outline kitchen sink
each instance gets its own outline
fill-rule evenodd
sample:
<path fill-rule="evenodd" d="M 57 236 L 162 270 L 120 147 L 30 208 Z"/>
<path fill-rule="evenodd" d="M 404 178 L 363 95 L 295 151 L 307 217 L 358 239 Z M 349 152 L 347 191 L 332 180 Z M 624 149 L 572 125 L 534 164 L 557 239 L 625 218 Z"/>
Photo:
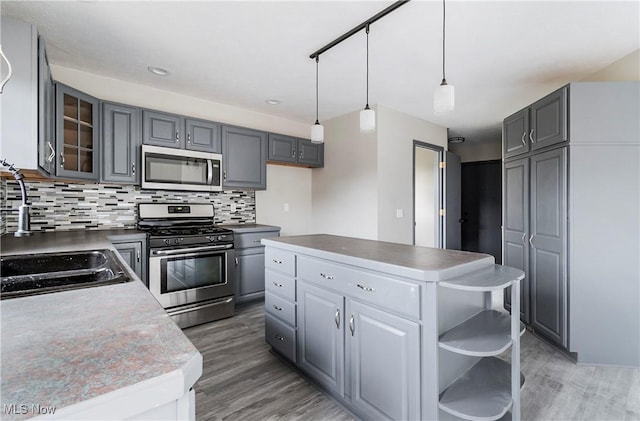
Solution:
<path fill-rule="evenodd" d="M 15 255 L 4 256 L 0 257 L 0 298 L 3 299 L 34 295 L 127 282 L 132 280 L 118 258 L 112 250 L 103 250 Z"/>

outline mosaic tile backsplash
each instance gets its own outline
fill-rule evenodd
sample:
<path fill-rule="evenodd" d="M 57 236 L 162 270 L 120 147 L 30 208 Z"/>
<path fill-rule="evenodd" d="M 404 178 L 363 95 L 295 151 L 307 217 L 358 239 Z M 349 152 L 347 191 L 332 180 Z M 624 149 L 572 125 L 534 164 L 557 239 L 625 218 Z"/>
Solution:
<path fill-rule="evenodd" d="M 137 203 L 146 202 L 179 202 L 202 203 L 209 202 L 215 205 L 215 224 L 234 223 L 255 223 L 255 193 L 251 191 L 226 191 L 214 193 L 159 191 L 142 190 L 135 186 L 100 184 L 72 184 L 60 182 L 26 182 L 28 194 L 31 205 L 31 230 L 36 231 L 48 231 L 90 229 L 135 228 L 137 220 Z M 0 191 L 0 205 L 3 210 L 0 225 L 0 233 L 13 232 L 17 230 L 17 209 L 21 202 L 21 195 L 18 183 L 12 180 L 1 180 Z"/>

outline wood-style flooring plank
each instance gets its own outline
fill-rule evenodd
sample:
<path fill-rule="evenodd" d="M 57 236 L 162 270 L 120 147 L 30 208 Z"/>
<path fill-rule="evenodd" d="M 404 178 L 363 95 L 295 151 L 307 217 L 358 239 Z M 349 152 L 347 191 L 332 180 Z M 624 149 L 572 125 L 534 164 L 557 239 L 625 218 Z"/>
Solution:
<path fill-rule="evenodd" d="M 202 354 L 204 363 L 203 374 L 194 387 L 196 392 L 196 417 L 198 421 L 257 421 L 270 420 L 313 421 L 318 420 L 353 421 L 353 415 L 302 377 L 272 354 L 264 340 L 264 310 L 262 302 L 237 309 L 234 317 L 186 329 L 185 333 Z M 564 420 L 593 420 L 603 421 L 626 420 L 640 421 L 640 369 L 576 365 L 567 356 L 528 332 L 521 339 L 521 366 L 526 379 L 521 395 L 521 420 L 559 421 Z M 509 361 L 510 350 L 500 357 Z"/>

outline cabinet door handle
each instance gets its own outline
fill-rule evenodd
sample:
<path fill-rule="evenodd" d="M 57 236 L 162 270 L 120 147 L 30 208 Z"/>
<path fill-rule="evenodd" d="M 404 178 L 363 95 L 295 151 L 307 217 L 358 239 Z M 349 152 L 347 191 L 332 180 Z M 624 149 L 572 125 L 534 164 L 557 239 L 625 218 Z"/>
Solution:
<path fill-rule="evenodd" d="M 526 147 L 526 141 L 525 139 L 527 134 L 526 131 L 524 131 L 522 136 L 521 141 L 524 147 L 525 145 Z"/>
<path fill-rule="evenodd" d="M 0 82 L 0 94 L 2 93 L 4 86 L 9 80 L 11 78 L 12 74 L 13 73 L 11 64 L 3 52 L 1 48 L 0 49 L 0 56 L 7 64 L 8 72 L 5 78 L 3 78 Z"/>
<path fill-rule="evenodd" d="M 187 134 L 187 143 L 190 144 L 191 142 L 191 135 L 189 131 Z"/>
<path fill-rule="evenodd" d="M 274 335 L 274 336 L 277 340 L 282 341 L 284 341 L 284 338 L 281 336 L 277 334 Z"/>
<path fill-rule="evenodd" d="M 63 154 L 61 151 L 60 156 L 61 161 L 60 166 L 62 168 L 64 168 L 65 159 Z"/>
<path fill-rule="evenodd" d="M 227 175 L 226 171 L 227 170 L 223 171 L 223 178 L 225 182 L 227 179 Z"/>
<path fill-rule="evenodd" d="M 137 250 L 136 253 L 137 262 L 140 262 L 141 257 L 141 253 L 140 250 Z"/>
<path fill-rule="evenodd" d="M 521 241 L 522 241 L 523 245 L 527 246 L 526 245 L 526 233 L 523 233 Z"/>
<path fill-rule="evenodd" d="M 533 136 L 534 134 L 534 129 L 531 129 L 530 133 L 529 134 L 529 138 L 531 142 L 532 143 L 536 143 L 536 141 L 535 141 Z"/>
<path fill-rule="evenodd" d="M 273 259 L 273 262 L 276 264 L 282 264 L 282 261 L 280 260 Z"/>
<path fill-rule="evenodd" d="M 373 292 L 376 290 L 370 287 L 365 286 L 361 284 L 357 284 L 357 287 L 368 292 Z"/>
<path fill-rule="evenodd" d="M 49 141 L 48 140 L 47 144 L 51 152 L 47 159 L 48 162 L 51 163 L 55 157 L 55 150 L 53 147 L 51 142 Z"/>
<path fill-rule="evenodd" d="M 529 239 L 529 243 L 532 248 L 536 248 L 535 247 L 532 242 L 533 238 L 534 238 L 534 234 L 532 234 Z"/>
<path fill-rule="evenodd" d="M 334 279 L 334 276 L 332 275 L 328 275 L 323 273 L 319 273 L 321 274 L 319 275 L 325 279 L 330 280 Z"/>
<path fill-rule="evenodd" d="M 282 311 L 283 309 L 283 308 L 276 305 L 273 305 L 274 309 L 278 311 Z"/>
<path fill-rule="evenodd" d="M 299 159 L 303 159 L 303 150 L 302 148 L 299 152 Z"/>
<path fill-rule="evenodd" d="M 179 140 L 179 133 L 180 132 L 176 131 L 176 141 L 178 144 Z"/>
<path fill-rule="evenodd" d="M 339 307 L 336 311 L 335 318 L 336 328 L 339 329 L 340 327 L 340 310 Z"/>
<path fill-rule="evenodd" d="M 239 258 L 235 257 L 235 266 L 238 266 L 239 262 L 238 263 L 238 259 Z"/>
<path fill-rule="evenodd" d="M 132 168 L 131 166 L 132 171 L 132 175 L 135 175 L 136 171 L 136 167 L 135 163 L 132 163 Z"/>
<path fill-rule="evenodd" d="M 292 151 L 292 158 L 295 158 L 296 156 L 296 151 L 294 148 Z"/>
<path fill-rule="evenodd" d="M 282 287 L 283 285 L 276 282 L 274 280 L 273 283 L 276 287 Z"/>
<path fill-rule="evenodd" d="M 349 327 L 351 332 L 351 335 L 354 336 L 355 330 L 354 316 L 352 315 L 351 315 L 349 323 Z"/>

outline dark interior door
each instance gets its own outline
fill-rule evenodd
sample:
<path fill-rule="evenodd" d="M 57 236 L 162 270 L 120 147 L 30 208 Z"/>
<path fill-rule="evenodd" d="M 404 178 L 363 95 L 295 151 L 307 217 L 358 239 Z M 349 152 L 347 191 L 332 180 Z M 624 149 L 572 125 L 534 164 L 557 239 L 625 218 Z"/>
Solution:
<path fill-rule="evenodd" d="M 462 208 L 462 250 L 485 253 L 493 255 L 497 264 L 501 264 L 501 221 L 502 217 L 501 178 L 501 161 L 494 161 L 470 162 L 461 164 L 461 178 L 462 192 L 461 196 Z"/>

